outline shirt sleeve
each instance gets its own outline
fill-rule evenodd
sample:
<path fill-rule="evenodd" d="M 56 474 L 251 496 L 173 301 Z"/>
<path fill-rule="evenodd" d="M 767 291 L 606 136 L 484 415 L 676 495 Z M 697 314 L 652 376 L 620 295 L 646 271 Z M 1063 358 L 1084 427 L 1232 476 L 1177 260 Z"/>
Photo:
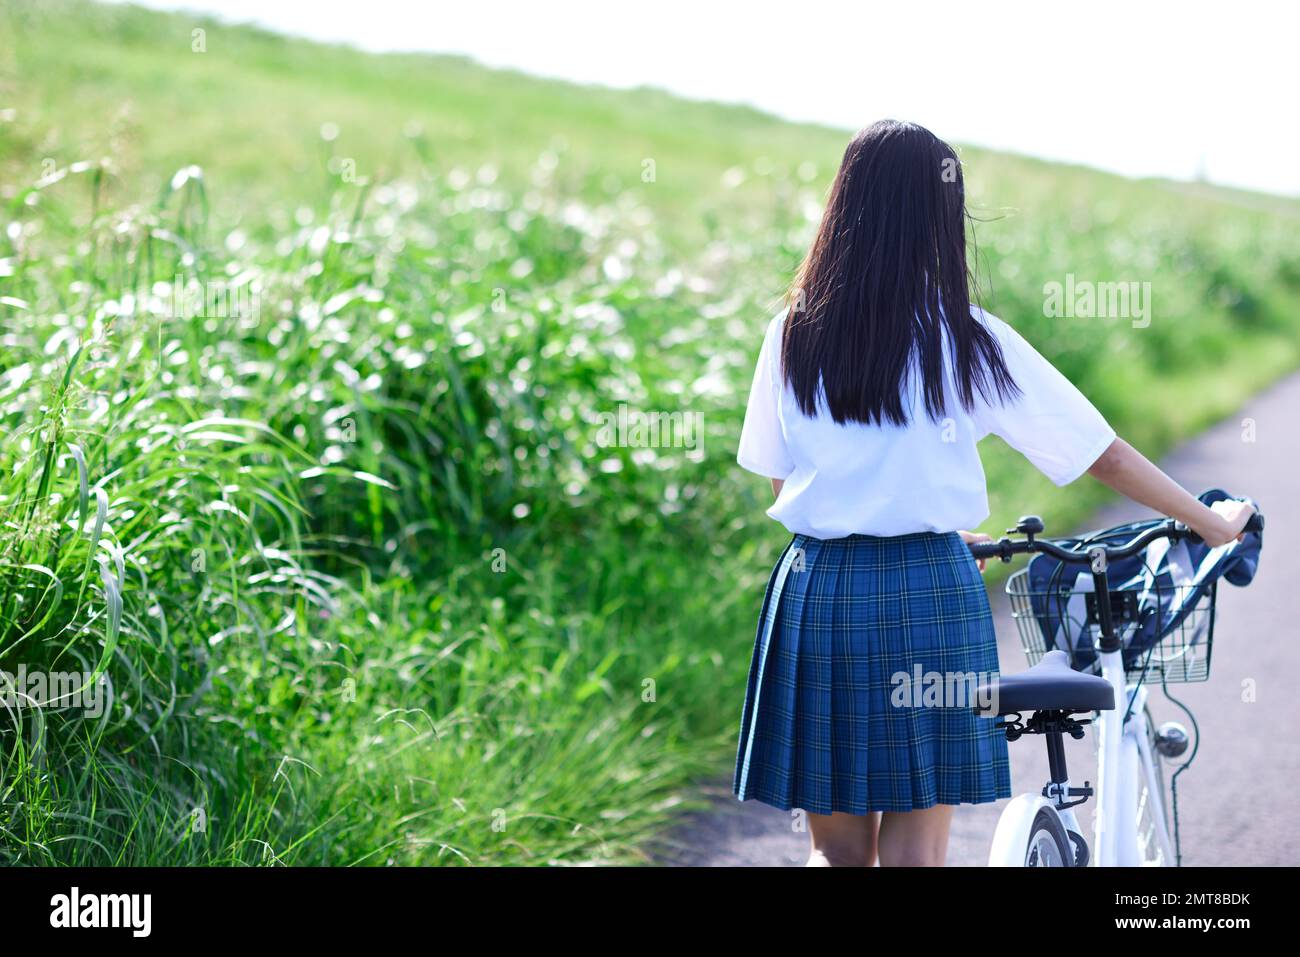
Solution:
<path fill-rule="evenodd" d="M 998 339 L 1009 370 L 1021 393 L 1001 404 L 995 400 L 981 404 L 976 418 L 984 432 L 996 434 L 1022 454 L 1057 486 L 1067 485 L 1082 475 L 1115 440 L 1116 434 L 1101 414 L 1079 390 L 1017 332 L 1002 320 L 985 313 L 984 322 Z"/>
<path fill-rule="evenodd" d="M 784 385 L 778 369 L 781 316 L 777 316 L 769 324 L 759 355 L 750 392 L 737 455 L 738 464 L 747 470 L 770 478 L 783 479 L 791 474 L 795 467 L 783 434 L 779 414 L 779 407 Z"/>

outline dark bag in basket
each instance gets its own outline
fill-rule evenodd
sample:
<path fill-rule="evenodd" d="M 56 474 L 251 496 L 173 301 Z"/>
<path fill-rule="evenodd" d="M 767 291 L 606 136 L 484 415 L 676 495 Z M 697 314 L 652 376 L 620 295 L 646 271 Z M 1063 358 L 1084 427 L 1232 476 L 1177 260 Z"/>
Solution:
<path fill-rule="evenodd" d="M 1127 670 L 1141 665 L 1142 657 L 1164 637 L 1180 627 L 1208 596 L 1219 577 L 1238 587 L 1248 585 L 1255 575 L 1262 546 L 1262 532 L 1249 532 L 1243 540 L 1212 549 L 1203 544 L 1157 539 L 1138 555 L 1111 563 L 1107 571 L 1111 595 L 1130 611 L 1115 627 L 1124 643 L 1124 663 Z M 1091 669 L 1097 662 L 1096 629 L 1088 627 L 1093 584 L 1087 560 L 1066 562 L 1040 553 L 1030 560 L 1027 570 L 1033 612 L 1048 649 L 1060 648 L 1070 654 L 1076 670 Z M 1093 545 L 1120 546 L 1165 520 L 1158 519 L 1122 525 L 1077 538 L 1058 540 L 1065 548 L 1078 549 Z M 1198 496 L 1207 505 L 1233 497 L 1216 488 Z"/>

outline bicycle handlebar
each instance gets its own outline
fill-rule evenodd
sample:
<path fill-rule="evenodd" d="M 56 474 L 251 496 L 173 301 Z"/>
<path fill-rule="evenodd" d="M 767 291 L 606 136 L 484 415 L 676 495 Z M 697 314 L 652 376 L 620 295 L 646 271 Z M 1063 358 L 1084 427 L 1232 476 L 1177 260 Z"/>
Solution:
<path fill-rule="evenodd" d="M 1119 546 L 1092 545 L 1077 549 L 1063 548 L 1051 540 L 1034 538 L 1033 533 L 1028 533 L 1024 540 L 1014 541 L 1005 537 L 993 543 L 973 543 L 968 546 L 975 559 L 998 559 L 1009 563 L 1014 555 L 1038 552 L 1048 554 L 1064 562 L 1087 563 L 1098 550 L 1103 551 L 1108 562 L 1133 556 L 1157 538 L 1168 538 L 1174 541 L 1183 540 L 1199 543 L 1203 539 L 1188 527 L 1172 519 L 1169 519 L 1139 534 L 1126 544 Z M 1245 525 L 1242 532 L 1260 532 L 1265 527 L 1262 513 L 1255 512 Z"/>

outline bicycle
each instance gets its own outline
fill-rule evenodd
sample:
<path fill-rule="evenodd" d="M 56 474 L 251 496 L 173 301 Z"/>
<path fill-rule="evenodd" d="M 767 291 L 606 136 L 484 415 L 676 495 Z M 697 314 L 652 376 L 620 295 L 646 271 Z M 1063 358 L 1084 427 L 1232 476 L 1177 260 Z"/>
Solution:
<path fill-rule="evenodd" d="M 1025 568 L 1012 576 L 1006 587 L 1031 668 L 980 685 L 977 710 L 997 720 L 1011 742 L 1027 734 L 1043 734 L 1047 743 L 1050 779 L 1039 794 L 1025 793 L 1011 800 L 999 819 L 989 856 L 989 866 L 1166 866 L 1180 864 L 1176 820 L 1172 835 L 1162 759 L 1184 755 L 1191 738 L 1176 721 L 1156 727 L 1147 705 L 1146 679 L 1154 674 L 1164 683 L 1207 679 L 1213 634 L 1215 587 L 1213 583 L 1144 654 L 1126 653 L 1124 637 L 1132 638 L 1150 610 L 1139 607 L 1133 592 L 1110 590 L 1108 566 L 1139 554 L 1156 540 L 1201 542 L 1194 532 L 1173 520 L 1162 521 L 1119 546 L 1088 544 L 1074 550 L 1038 536 L 1045 528 L 1039 516 L 1023 516 L 1009 532 L 1025 538 L 969 545 L 974 558 L 1010 561 L 1016 555 L 1045 554 L 1061 562 L 1061 568 L 1083 566 L 1078 587 L 1035 588 Z M 1071 786 L 1066 768 L 1064 734 L 1081 740 L 1089 723 L 1097 727 L 1097 788 Z M 1073 809 L 1097 794 L 1093 856 Z M 1263 516 L 1256 512 L 1245 527 L 1246 532 L 1263 531 Z M 1056 631 L 1045 634 L 1044 617 Z M 1115 703 L 1125 703 L 1122 716 Z"/>

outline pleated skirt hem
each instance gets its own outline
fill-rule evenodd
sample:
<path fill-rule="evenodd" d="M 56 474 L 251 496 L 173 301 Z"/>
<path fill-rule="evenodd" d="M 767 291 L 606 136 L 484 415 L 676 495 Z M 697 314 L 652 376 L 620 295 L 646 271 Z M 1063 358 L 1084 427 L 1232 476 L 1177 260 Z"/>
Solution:
<path fill-rule="evenodd" d="M 903 813 L 915 810 L 923 810 L 942 805 L 960 806 L 993 803 L 1011 796 L 1009 781 L 1004 792 L 986 796 L 919 802 L 841 805 L 817 805 L 811 802 L 795 803 L 785 799 L 753 793 L 735 796 L 741 801 L 754 801 L 786 812 L 801 810 L 814 814 L 825 815 L 840 813 L 859 815 L 874 813 Z"/>

